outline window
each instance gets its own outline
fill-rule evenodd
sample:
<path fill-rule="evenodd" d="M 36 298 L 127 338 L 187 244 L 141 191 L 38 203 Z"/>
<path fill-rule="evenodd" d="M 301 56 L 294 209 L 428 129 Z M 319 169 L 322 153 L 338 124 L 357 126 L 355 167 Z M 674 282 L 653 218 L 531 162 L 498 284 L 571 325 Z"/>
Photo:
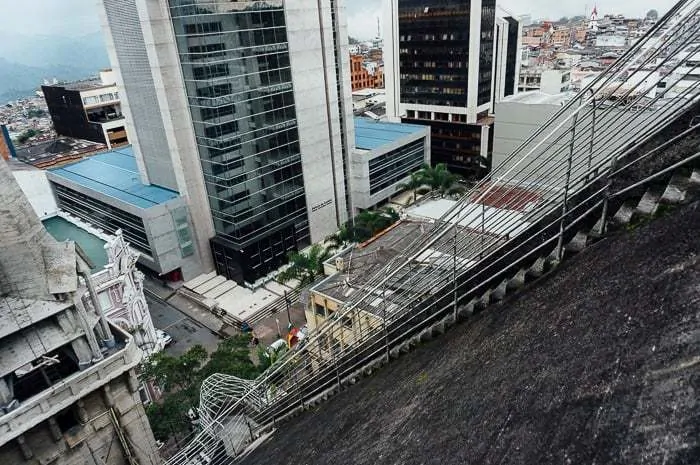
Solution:
<path fill-rule="evenodd" d="M 206 58 L 219 57 L 225 55 L 225 47 L 223 43 L 214 43 L 216 44 L 211 44 L 191 46 L 188 48 L 188 52 L 193 55 L 192 59 Z"/>
<path fill-rule="evenodd" d="M 206 137 L 210 138 L 214 138 L 223 136 L 228 134 L 235 133 L 238 129 L 238 121 L 232 121 L 230 122 L 205 128 Z"/>
<path fill-rule="evenodd" d="M 197 89 L 197 95 L 200 97 L 213 98 L 231 94 L 232 92 L 232 83 L 226 83 L 224 84 L 219 84 L 211 86 L 200 88 Z"/>
<path fill-rule="evenodd" d="M 229 75 L 229 70 L 228 65 L 224 63 L 193 68 L 193 75 L 195 80 L 206 80 L 210 79 Z"/>
<path fill-rule="evenodd" d="M 110 298 L 109 293 L 108 291 L 105 291 L 98 294 L 99 305 L 103 311 L 111 309 L 113 306 L 112 302 Z"/>
<path fill-rule="evenodd" d="M 317 304 L 315 304 L 315 314 L 321 317 L 325 318 L 326 316 L 325 307 L 321 305 Z"/>
<path fill-rule="evenodd" d="M 219 22 L 212 22 L 210 23 L 188 24 L 184 25 L 185 33 L 189 35 L 194 34 L 203 34 L 221 32 L 222 30 L 222 24 Z"/>
<path fill-rule="evenodd" d="M 232 104 L 230 105 L 214 108 L 202 108 L 201 110 L 202 120 L 204 121 L 225 116 L 232 115 L 235 113 L 235 105 Z"/>

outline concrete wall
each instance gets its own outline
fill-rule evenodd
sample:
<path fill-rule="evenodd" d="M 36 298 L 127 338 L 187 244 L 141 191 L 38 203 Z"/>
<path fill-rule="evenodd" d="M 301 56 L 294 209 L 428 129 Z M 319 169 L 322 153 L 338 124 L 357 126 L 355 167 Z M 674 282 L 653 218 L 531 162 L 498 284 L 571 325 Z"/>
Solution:
<path fill-rule="evenodd" d="M 337 19 L 342 30 L 337 31 L 337 38 L 342 39 L 339 50 L 334 49 L 333 25 L 330 0 L 287 0 L 285 4 L 287 31 L 301 153 L 306 197 L 312 242 L 317 242 L 334 233 L 347 218 L 346 188 L 344 179 L 345 163 L 343 152 L 350 158 L 349 140 L 354 140 L 352 125 L 346 27 L 343 17 Z M 342 108 L 338 97 L 336 66 L 340 66 L 344 80 L 341 90 L 343 99 L 348 99 L 348 104 Z M 345 144 L 340 132 L 345 131 Z M 341 61 L 336 58 L 340 51 Z M 343 121 L 341 124 L 341 111 L 343 111 Z"/>
<path fill-rule="evenodd" d="M 27 198 L 37 216 L 42 220 L 56 215 L 58 208 L 52 189 L 46 175 L 45 171 L 37 169 L 23 169 L 21 170 L 13 170 L 13 174 L 17 182 Z"/>
<path fill-rule="evenodd" d="M 60 423 L 53 417 L 39 424 L 19 437 L 0 446 L 0 463 L 36 465 L 44 464 L 61 465 L 131 465 L 125 453 L 125 446 L 117 436 L 117 429 L 121 429 L 126 439 L 126 445 L 139 464 L 147 465 L 161 463 L 155 445 L 155 441 L 137 391 L 138 383 L 133 372 L 121 376 L 95 391 L 86 394 L 63 411 Z M 68 417 L 74 420 L 73 428 L 66 428 Z"/>
<path fill-rule="evenodd" d="M 146 47 L 136 0 L 105 0 L 100 2 L 99 12 L 105 43 L 120 94 L 123 113 L 126 117 L 126 128 L 133 146 L 143 183 L 151 183 L 174 190 L 178 189 L 175 173 L 172 166 L 163 119 L 157 99 L 156 88 Z"/>

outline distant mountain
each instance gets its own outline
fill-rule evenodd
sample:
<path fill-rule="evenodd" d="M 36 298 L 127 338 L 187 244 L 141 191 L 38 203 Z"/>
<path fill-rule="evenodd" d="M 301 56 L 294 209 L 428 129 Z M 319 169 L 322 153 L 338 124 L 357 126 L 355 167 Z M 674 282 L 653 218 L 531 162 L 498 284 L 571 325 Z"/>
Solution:
<path fill-rule="evenodd" d="M 99 70 L 110 66 L 101 33 L 97 32 L 78 38 L 55 36 L 19 36 L 0 33 L 0 92 L 0 102 L 2 102 L 31 94 L 43 84 L 44 79 L 72 80 L 97 75 Z"/>

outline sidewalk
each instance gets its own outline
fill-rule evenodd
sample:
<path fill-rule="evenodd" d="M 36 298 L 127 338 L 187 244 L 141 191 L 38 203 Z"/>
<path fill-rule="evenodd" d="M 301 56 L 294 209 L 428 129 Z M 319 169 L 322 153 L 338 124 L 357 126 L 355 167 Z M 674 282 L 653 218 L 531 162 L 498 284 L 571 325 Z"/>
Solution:
<path fill-rule="evenodd" d="M 278 335 L 278 327 L 277 323 L 279 320 L 279 328 L 282 338 L 285 338 L 287 334 L 288 320 L 286 311 L 276 313 L 269 317 L 255 324 L 253 329 L 261 344 L 268 345 L 281 337 Z M 303 305 L 299 302 L 295 302 L 290 307 L 290 315 L 292 324 L 298 328 L 303 327 L 306 323 L 306 319 Z"/>

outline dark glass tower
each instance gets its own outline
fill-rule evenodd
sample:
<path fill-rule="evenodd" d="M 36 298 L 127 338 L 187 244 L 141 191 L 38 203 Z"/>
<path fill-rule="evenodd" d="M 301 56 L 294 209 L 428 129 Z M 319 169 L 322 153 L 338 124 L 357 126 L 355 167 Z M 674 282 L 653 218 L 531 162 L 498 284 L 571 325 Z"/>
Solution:
<path fill-rule="evenodd" d="M 284 10 L 280 2 L 277 8 L 273 2 L 220 4 L 214 7 L 192 5 L 192 1 L 170 0 L 170 8 L 189 105 L 216 235 L 211 242 L 217 272 L 232 278 L 251 282 L 282 265 L 288 252 L 308 246 L 310 240 L 302 168 Z"/>
<path fill-rule="evenodd" d="M 422 124 L 431 126 L 431 155 L 433 163 L 445 163 L 452 170 L 468 177 L 478 177 L 484 173 L 491 133 L 492 119 L 488 117 L 492 104 L 494 69 L 496 4 L 495 0 L 393 0 L 392 17 L 392 36 L 388 42 L 388 53 L 398 53 L 398 60 L 386 59 L 390 64 L 399 68 L 391 70 L 397 77 L 387 87 L 387 93 L 398 102 L 389 105 L 389 113 L 407 123 Z"/>

